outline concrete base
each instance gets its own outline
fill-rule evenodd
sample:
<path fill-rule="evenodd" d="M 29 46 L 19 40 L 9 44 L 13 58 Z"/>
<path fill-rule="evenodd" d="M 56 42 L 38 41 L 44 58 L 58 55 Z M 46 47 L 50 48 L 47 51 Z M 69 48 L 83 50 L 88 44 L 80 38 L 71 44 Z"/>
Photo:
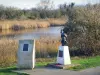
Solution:
<path fill-rule="evenodd" d="M 59 46 L 59 48 L 57 58 L 57 63 L 64 65 L 70 65 L 71 63 L 70 57 L 69 50 L 68 46 Z"/>
<path fill-rule="evenodd" d="M 18 58 L 18 64 L 17 65 L 19 69 L 33 69 L 35 66 L 35 40 L 20 40 L 19 43 Z"/>

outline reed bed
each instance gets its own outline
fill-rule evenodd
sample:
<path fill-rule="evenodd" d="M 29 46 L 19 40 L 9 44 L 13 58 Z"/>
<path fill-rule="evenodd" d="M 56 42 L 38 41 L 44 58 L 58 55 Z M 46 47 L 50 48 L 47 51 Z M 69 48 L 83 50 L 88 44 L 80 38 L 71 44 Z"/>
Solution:
<path fill-rule="evenodd" d="M 11 65 L 17 62 L 17 56 L 18 44 L 18 40 L 5 39 L 1 39 L 0 42 L 0 67 L 3 67 Z M 36 40 L 36 57 L 39 58 L 44 58 L 44 57 L 48 58 L 49 56 L 49 58 L 57 55 L 58 45 L 59 47 L 60 42 L 59 41 L 59 37 L 58 39 L 54 39 L 49 37 L 47 38 L 41 38 L 38 40 Z"/>
<path fill-rule="evenodd" d="M 11 64 L 16 62 L 16 55 L 18 47 L 18 41 L 14 40 L 13 40 L 4 39 L 0 40 L 0 66 L 4 66 L 3 67 L 11 65 L 13 65 Z"/>
<path fill-rule="evenodd" d="M 65 25 L 68 20 L 66 19 L 68 18 L 62 18 L 58 19 L 50 18 L 52 19 L 48 19 L 48 23 L 49 22 L 51 26 L 58 26 Z"/>
<path fill-rule="evenodd" d="M 36 41 L 36 51 L 37 55 L 35 56 L 40 57 L 53 57 L 57 55 L 58 46 L 60 45 L 59 37 L 58 39 L 49 37 L 45 37 L 47 38 L 40 38 L 40 39 Z"/>
<path fill-rule="evenodd" d="M 58 25 L 64 25 L 66 22 L 66 20 L 58 19 L 45 19 L 41 20 L 0 20 L 0 29 L 12 29 L 16 26 L 20 27 L 19 28 L 29 29 L 32 28 L 30 29 L 35 28 L 39 28 L 48 27 L 53 25 L 57 26 Z"/>

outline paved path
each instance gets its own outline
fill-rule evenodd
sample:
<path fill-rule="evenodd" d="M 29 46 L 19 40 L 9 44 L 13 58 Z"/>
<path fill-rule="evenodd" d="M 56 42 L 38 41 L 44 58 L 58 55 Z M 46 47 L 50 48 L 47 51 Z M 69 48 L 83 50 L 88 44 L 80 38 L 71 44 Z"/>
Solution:
<path fill-rule="evenodd" d="M 32 75 L 100 75 L 100 67 L 95 67 L 97 68 L 93 68 L 80 71 L 73 71 L 60 69 L 48 68 L 38 68 L 31 70 L 17 70 L 13 72 L 26 73 Z"/>

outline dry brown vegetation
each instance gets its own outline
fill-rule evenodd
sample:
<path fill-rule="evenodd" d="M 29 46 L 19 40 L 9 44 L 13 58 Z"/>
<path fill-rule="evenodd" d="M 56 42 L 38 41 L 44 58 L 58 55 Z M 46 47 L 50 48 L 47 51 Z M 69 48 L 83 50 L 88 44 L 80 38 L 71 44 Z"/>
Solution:
<path fill-rule="evenodd" d="M 31 28 L 35 28 L 48 27 L 52 25 L 63 25 L 67 22 L 66 21 L 65 19 L 61 20 L 63 19 L 43 19 L 41 20 L 1 20 L 0 23 L 0 30 L 1 28 L 4 29 L 10 29 L 14 27 L 16 25 L 23 28 L 27 29 L 28 27 L 28 29 Z"/>
<path fill-rule="evenodd" d="M 67 19 L 69 18 L 66 17 L 65 19 L 64 17 L 59 19 L 53 19 L 55 18 L 48 19 L 48 21 L 52 27 L 52 24 L 54 26 L 65 25 L 65 24 L 68 20 Z"/>
<path fill-rule="evenodd" d="M 12 40 L 2 39 L 4 40 L 0 40 L 0 66 L 6 66 L 10 65 L 15 62 L 16 62 L 16 54 L 18 47 L 18 42 L 16 40 Z"/>
<path fill-rule="evenodd" d="M 1 67 L 12 65 L 12 64 L 17 62 L 17 56 L 18 44 L 18 40 L 5 39 L 1 39 L 0 42 L 0 66 L 3 66 Z M 47 38 L 42 38 L 38 40 L 36 40 L 36 57 L 40 57 L 38 58 L 43 57 L 52 56 L 50 57 L 55 56 L 56 56 L 58 47 L 60 43 L 58 39 L 52 39 L 49 37 Z"/>
<path fill-rule="evenodd" d="M 59 38 L 57 39 L 49 37 L 45 37 L 47 38 L 40 38 L 40 39 L 36 41 L 36 45 L 37 57 L 47 57 L 48 56 L 53 57 L 51 56 L 56 56 L 58 48 L 58 47 L 60 44 Z"/>

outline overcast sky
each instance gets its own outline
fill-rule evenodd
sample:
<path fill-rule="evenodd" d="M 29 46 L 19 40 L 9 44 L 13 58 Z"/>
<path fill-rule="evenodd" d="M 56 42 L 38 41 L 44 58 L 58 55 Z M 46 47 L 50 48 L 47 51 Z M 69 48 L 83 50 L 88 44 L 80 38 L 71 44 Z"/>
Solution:
<path fill-rule="evenodd" d="M 36 5 L 41 1 L 39 0 L 0 0 L 0 4 L 2 4 L 6 6 L 12 6 L 17 7 L 22 9 L 26 8 L 25 9 L 33 8 L 31 7 L 36 7 Z M 82 4 L 93 3 L 94 3 L 98 2 L 96 3 L 100 2 L 100 0 L 50 0 L 54 2 L 56 8 L 59 4 L 66 3 L 76 2 L 74 3 L 80 5 Z"/>

